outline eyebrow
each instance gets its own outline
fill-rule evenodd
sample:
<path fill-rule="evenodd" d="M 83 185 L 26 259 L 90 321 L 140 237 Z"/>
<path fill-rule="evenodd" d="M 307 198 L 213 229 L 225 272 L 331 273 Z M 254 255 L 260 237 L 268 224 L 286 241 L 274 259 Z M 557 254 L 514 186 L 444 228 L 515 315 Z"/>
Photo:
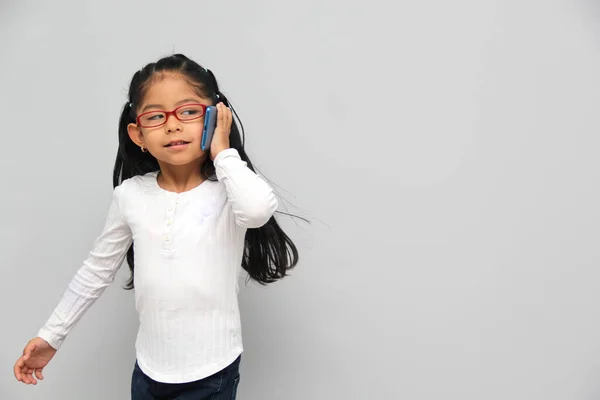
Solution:
<path fill-rule="evenodd" d="M 164 109 L 164 106 L 160 104 L 147 104 L 140 112 L 144 112 L 149 109 Z M 185 103 L 199 103 L 198 99 L 186 98 L 176 103 L 175 106 L 177 106 L 181 105 Z"/>

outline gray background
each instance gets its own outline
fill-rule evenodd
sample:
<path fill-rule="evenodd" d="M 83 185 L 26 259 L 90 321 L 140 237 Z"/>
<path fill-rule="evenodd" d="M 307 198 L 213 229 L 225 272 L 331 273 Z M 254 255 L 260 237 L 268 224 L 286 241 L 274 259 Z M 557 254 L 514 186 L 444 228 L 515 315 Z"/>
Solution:
<path fill-rule="evenodd" d="M 562 400 L 597 399 L 600 394 L 600 269 L 599 157 L 600 7 L 597 1 L 477 0 L 410 2 L 307 0 L 289 3 L 275 0 L 202 2 L 194 1 L 97 2 L 4 0 L 0 6 L 0 108 L 2 127 L 1 165 L 2 171 L 0 247 L 2 275 L 1 306 L 0 399 L 120 400 L 128 398 L 136 322 L 132 293 L 120 289 L 129 272 L 122 267 L 117 280 L 77 326 L 46 371 L 46 380 L 34 388 L 15 382 L 11 367 L 25 345 L 47 318 L 102 227 L 111 196 L 111 173 L 117 142 L 117 121 L 131 75 L 141 66 L 171 52 L 183 52 L 213 70 L 240 113 L 247 129 L 249 154 L 290 203 L 290 210 L 311 219 L 311 224 L 280 219 L 301 250 L 302 261 L 292 277 L 265 289 L 253 284 L 241 289 L 245 349 L 239 398 L 256 400 L 359 399 Z"/>

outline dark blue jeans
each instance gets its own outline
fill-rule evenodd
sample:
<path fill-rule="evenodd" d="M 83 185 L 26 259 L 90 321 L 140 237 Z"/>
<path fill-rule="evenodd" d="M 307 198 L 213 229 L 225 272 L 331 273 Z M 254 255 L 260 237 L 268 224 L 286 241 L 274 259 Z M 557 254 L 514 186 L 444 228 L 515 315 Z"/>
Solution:
<path fill-rule="evenodd" d="M 220 371 L 206 378 L 192 382 L 179 384 L 161 383 L 153 380 L 143 373 L 136 362 L 132 376 L 131 395 L 131 400 L 235 400 L 240 377 L 239 370 L 241 355 L 232 364 Z"/>

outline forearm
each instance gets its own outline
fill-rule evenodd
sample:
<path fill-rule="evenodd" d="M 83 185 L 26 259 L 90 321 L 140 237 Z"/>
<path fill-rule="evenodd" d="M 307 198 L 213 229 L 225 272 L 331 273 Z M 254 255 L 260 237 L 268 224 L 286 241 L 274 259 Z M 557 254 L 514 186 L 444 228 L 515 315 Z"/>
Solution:
<path fill-rule="evenodd" d="M 270 185 L 264 180 L 247 167 L 246 163 L 241 159 L 236 149 L 228 149 L 220 152 L 215 159 L 215 166 L 218 179 L 224 183 L 226 187 L 229 203 L 230 201 L 237 224 L 243 227 L 250 228 L 256 228 L 262 226 L 272 217 L 278 206 L 278 201 Z"/>
<path fill-rule="evenodd" d="M 92 253 L 77 272 L 69 284 L 58 304 L 45 324 L 39 331 L 38 336 L 45 340 L 56 349 L 60 347 L 71 330 L 113 281 L 118 268 L 123 261 L 123 257 L 116 255 L 110 260 L 104 259 L 104 263 L 99 261 L 96 255 Z"/>
<path fill-rule="evenodd" d="M 119 206 L 118 195 L 120 188 L 114 190 L 113 199 L 104 228 L 101 234 L 96 240 L 91 251 L 69 284 L 61 299 L 44 326 L 40 330 L 38 335 L 56 349 L 60 347 L 70 331 L 90 307 L 101 295 L 104 291 L 114 280 L 115 275 L 122 264 L 132 241 L 132 236 L 129 227 L 122 217 Z"/>

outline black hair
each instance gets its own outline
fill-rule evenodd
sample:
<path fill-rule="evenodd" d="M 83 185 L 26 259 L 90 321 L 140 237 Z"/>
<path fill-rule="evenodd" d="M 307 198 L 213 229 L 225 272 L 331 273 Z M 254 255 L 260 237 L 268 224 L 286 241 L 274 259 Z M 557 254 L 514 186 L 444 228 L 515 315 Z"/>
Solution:
<path fill-rule="evenodd" d="M 199 95 L 212 100 L 215 105 L 220 101 L 231 108 L 241 127 L 241 134 L 235 118 L 232 124 L 230 134 L 230 147 L 237 150 L 241 158 L 251 170 L 256 171 L 244 149 L 244 135 L 243 126 L 239 117 L 224 94 L 220 92 L 216 78 L 212 72 L 182 54 L 174 54 L 147 65 L 135 73 L 129 87 L 128 100 L 123 108 L 119 123 L 118 135 L 119 145 L 113 172 L 113 188 L 132 177 L 160 170 L 158 162 L 149 152 L 144 152 L 129 138 L 127 126 L 136 121 L 136 109 L 140 104 L 149 86 L 156 79 L 160 79 L 163 73 L 177 73 L 184 77 L 195 89 Z M 281 228 L 273 215 L 264 226 L 247 230 L 242 261 L 242 267 L 248 272 L 249 278 L 264 285 L 278 280 L 286 276 L 289 270 L 296 266 L 298 259 L 297 247 Z M 205 179 L 217 180 L 213 161 L 208 156 L 201 167 L 201 173 Z M 133 243 L 127 252 L 127 260 L 131 273 L 130 279 L 126 282 L 125 289 L 134 289 L 134 250 Z"/>

